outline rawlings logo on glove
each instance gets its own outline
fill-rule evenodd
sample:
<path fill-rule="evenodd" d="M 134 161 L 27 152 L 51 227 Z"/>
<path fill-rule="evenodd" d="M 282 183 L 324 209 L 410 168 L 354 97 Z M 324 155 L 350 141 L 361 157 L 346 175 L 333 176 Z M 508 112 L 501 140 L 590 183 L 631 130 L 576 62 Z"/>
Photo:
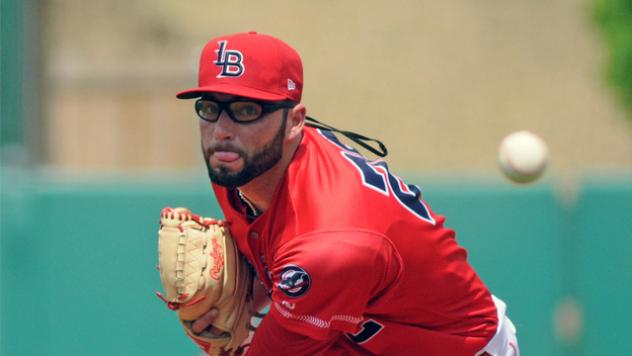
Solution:
<path fill-rule="evenodd" d="M 206 352 L 212 355 L 237 352 L 243 341 L 248 337 L 250 328 L 250 309 L 252 277 L 248 265 L 240 254 L 223 221 L 198 216 L 183 208 L 165 208 L 162 212 L 158 241 L 158 267 L 165 294 L 157 293 L 170 309 L 175 310 L 187 334 Z M 218 315 L 212 323 L 215 328 L 224 332 L 220 335 L 215 335 L 209 332 L 195 334 L 191 328 L 192 322 L 208 312 L 212 308 L 218 309 Z"/>

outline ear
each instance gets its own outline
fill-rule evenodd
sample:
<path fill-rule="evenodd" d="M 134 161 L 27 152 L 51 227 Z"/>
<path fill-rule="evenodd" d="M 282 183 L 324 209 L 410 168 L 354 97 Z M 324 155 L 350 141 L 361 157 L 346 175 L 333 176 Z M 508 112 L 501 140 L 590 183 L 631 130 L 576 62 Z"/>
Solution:
<path fill-rule="evenodd" d="M 299 103 L 289 111 L 288 116 L 288 122 L 286 128 L 286 136 L 287 140 L 292 140 L 301 135 L 305 121 L 306 113 L 306 107 L 301 103 Z"/>

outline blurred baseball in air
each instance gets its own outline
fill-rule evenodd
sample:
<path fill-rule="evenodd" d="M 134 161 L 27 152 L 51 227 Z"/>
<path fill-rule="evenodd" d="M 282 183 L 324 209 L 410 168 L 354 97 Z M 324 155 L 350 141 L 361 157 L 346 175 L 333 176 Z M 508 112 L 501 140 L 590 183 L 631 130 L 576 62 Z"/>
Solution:
<path fill-rule="evenodd" d="M 504 175 L 514 182 L 524 184 L 533 182 L 541 176 L 547 165 L 549 153 L 546 143 L 540 137 L 533 133 L 528 131 L 516 131 L 504 137 L 499 146 L 498 159 L 499 165 Z"/>

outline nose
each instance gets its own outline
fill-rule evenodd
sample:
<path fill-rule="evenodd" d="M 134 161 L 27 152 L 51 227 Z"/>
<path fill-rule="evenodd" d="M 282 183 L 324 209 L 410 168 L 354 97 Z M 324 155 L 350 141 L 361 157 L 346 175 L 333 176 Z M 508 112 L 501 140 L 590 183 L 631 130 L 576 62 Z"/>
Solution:
<path fill-rule="evenodd" d="M 228 140 L 234 138 L 236 126 L 236 123 L 229 117 L 227 111 L 223 110 L 218 118 L 217 122 L 213 124 L 213 132 L 212 134 L 214 139 L 219 141 Z"/>

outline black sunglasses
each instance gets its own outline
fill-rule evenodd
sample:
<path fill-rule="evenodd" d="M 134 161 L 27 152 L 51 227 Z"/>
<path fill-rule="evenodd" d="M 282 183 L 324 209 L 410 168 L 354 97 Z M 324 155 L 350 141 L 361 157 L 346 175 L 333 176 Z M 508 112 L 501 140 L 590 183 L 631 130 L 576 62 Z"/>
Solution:
<path fill-rule="evenodd" d="M 249 99 L 239 99 L 228 101 L 219 101 L 212 99 L 202 97 L 195 102 L 195 110 L 197 115 L 203 120 L 213 123 L 217 122 L 222 112 L 226 111 L 228 115 L 234 122 L 241 123 L 251 123 L 263 117 L 267 114 L 282 108 L 293 108 L 296 104 L 291 101 L 269 102 L 265 102 Z"/>

